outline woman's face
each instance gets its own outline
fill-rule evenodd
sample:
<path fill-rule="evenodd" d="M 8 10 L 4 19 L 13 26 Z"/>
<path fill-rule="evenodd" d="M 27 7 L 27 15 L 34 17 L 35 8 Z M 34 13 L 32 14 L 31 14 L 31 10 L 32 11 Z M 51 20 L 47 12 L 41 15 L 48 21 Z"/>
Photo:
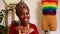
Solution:
<path fill-rule="evenodd" d="M 26 9 L 22 9 L 24 10 L 20 13 L 19 17 L 20 21 L 25 22 L 23 23 L 28 23 L 30 18 L 29 11 Z"/>

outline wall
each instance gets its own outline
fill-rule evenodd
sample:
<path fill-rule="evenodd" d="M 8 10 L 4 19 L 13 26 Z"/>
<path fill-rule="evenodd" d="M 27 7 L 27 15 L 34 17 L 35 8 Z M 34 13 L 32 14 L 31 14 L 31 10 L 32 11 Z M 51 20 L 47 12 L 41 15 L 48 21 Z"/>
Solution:
<path fill-rule="evenodd" d="M 30 17 L 31 15 L 30 19 L 31 17 L 30 22 L 36 25 L 37 26 L 40 33 L 40 34 L 44 34 L 44 33 L 41 29 L 41 20 L 42 16 L 41 7 L 41 1 L 39 0 L 25 0 L 23 1 L 27 4 L 30 9 Z M 59 3 L 57 11 L 57 16 L 56 14 L 57 18 L 57 31 L 50 31 L 46 34 L 60 34 L 60 9 L 59 11 L 60 7 L 60 0 Z M 3 9 L 4 9 L 4 4 L 2 0 L 0 0 L 0 10 Z M 9 26 L 11 23 L 11 14 L 9 14 Z M 16 16 L 15 18 L 18 20 Z"/>

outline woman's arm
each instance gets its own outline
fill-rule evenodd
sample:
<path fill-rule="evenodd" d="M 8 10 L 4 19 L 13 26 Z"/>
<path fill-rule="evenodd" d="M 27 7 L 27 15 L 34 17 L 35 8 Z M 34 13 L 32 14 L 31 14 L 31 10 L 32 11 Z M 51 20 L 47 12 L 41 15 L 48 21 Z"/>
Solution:
<path fill-rule="evenodd" d="M 33 24 L 31 25 L 34 30 L 31 34 L 39 34 L 39 33 L 36 26 Z"/>
<path fill-rule="evenodd" d="M 16 25 L 15 24 L 11 24 L 9 32 L 9 34 L 14 34 L 14 30 Z"/>
<path fill-rule="evenodd" d="M 29 34 L 27 33 L 32 34 L 39 34 L 37 28 L 34 24 L 30 24 L 30 28 L 29 30 L 26 26 L 24 33 L 23 31 L 23 34 Z"/>

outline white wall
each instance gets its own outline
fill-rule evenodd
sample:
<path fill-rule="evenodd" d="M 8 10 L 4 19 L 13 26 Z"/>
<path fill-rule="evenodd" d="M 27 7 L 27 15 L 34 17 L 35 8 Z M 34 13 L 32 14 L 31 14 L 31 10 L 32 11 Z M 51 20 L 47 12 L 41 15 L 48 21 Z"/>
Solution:
<path fill-rule="evenodd" d="M 41 8 L 41 1 L 39 0 L 24 0 L 24 1 L 28 6 L 30 9 L 30 17 L 31 15 L 30 19 L 31 17 L 30 22 L 35 24 L 37 26 L 40 33 L 40 34 L 44 34 L 44 33 L 41 29 L 41 24 L 40 26 L 41 22 L 41 16 L 42 18 Z M 57 11 L 57 16 L 56 14 L 57 18 L 57 31 L 49 31 L 48 34 L 60 34 L 60 9 L 59 11 L 60 7 L 60 0 L 59 3 Z M 4 9 L 4 5 L 2 0 L 0 0 L 0 10 L 3 9 Z M 9 24 L 11 24 L 11 14 L 9 14 Z M 15 17 L 16 19 L 18 18 L 16 17 Z"/>

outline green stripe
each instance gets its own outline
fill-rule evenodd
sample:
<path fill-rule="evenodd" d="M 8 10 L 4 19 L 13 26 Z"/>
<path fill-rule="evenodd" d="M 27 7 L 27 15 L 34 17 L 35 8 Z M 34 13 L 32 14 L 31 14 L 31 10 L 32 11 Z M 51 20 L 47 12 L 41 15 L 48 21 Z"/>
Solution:
<path fill-rule="evenodd" d="M 51 8 L 56 10 L 57 8 L 58 7 L 51 6 L 47 6 L 42 8 L 43 9 L 47 9 Z"/>

